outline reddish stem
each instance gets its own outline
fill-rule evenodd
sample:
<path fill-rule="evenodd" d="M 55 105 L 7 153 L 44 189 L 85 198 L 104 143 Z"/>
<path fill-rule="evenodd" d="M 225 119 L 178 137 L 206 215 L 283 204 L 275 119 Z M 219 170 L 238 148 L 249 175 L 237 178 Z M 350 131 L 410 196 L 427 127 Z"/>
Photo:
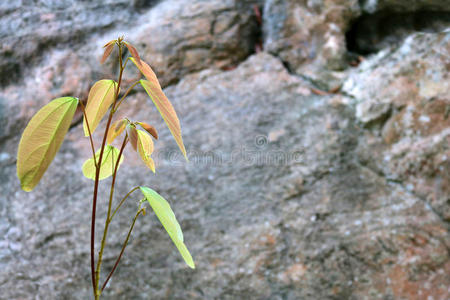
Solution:
<path fill-rule="evenodd" d="M 102 287 L 101 291 L 103 291 L 107 284 L 109 280 L 113 274 L 117 267 L 119 263 L 127 245 L 133 229 L 135 224 L 138 217 L 141 212 L 144 212 L 144 209 L 139 209 L 133 220 L 132 224 L 128 233 L 125 241 L 123 245 L 120 253 L 113 267 L 113 268 L 107 277 Z"/>
<path fill-rule="evenodd" d="M 114 112 L 115 105 L 117 101 L 118 96 L 123 73 L 121 45 L 119 43 L 119 57 L 120 69 L 119 78 L 116 91 L 115 92 L 115 99 L 110 112 L 104 134 L 97 167 L 96 172 L 94 188 L 92 209 L 91 232 L 91 274 L 93 287 L 94 297 L 95 299 L 99 299 L 98 298 L 97 284 L 99 280 L 95 274 L 95 231 L 96 209 L 98 192 L 99 178 L 102 159 L 106 142 L 107 136 Z"/>

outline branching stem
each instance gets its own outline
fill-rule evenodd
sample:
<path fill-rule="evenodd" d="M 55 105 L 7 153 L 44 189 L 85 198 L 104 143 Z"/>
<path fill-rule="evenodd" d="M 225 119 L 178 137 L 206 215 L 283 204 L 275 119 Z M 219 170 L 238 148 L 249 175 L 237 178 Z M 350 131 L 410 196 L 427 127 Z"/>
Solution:
<path fill-rule="evenodd" d="M 140 205 L 139 206 L 138 210 L 134 218 L 131 226 L 128 233 L 125 241 L 123 245 L 120 253 L 111 271 L 107 277 L 102 287 L 100 292 L 102 292 L 106 286 L 109 280 L 113 274 L 117 267 L 119 263 L 127 245 L 133 229 L 137 219 L 139 215 L 140 214 L 146 211 L 145 210 L 143 207 L 142 209 Z"/>
<path fill-rule="evenodd" d="M 93 287 L 93 291 L 95 300 L 99 300 L 100 292 L 98 289 L 99 282 L 99 278 L 95 271 L 95 231 L 96 209 L 98 193 L 99 179 L 101 164 L 106 143 L 106 140 L 111 122 L 114 114 L 114 110 L 117 100 L 122 79 L 123 71 L 124 70 L 122 60 L 122 47 L 120 42 L 119 45 L 119 61 L 120 69 L 118 82 L 117 87 L 115 93 L 115 97 L 114 102 L 110 111 L 104 134 L 101 148 L 99 156 L 99 160 L 96 169 L 96 173 L 94 187 L 92 208 L 91 229 L 91 274 Z"/>
<path fill-rule="evenodd" d="M 131 57 L 128 57 L 125 61 L 123 68 L 125 68 L 127 64 Z"/>
<path fill-rule="evenodd" d="M 112 214 L 110 218 L 110 223 L 116 213 L 119 209 L 121 206 L 125 201 L 132 193 L 138 189 L 139 189 L 139 186 L 135 187 L 126 194 L 126 195 L 120 202 Z"/>
<path fill-rule="evenodd" d="M 137 81 L 135 82 L 129 87 L 125 93 L 121 98 L 117 104 L 115 108 L 115 112 L 117 110 L 125 98 L 131 91 L 139 82 L 140 81 Z"/>
<path fill-rule="evenodd" d="M 112 177 L 112 181 L 110 191 L 107 216 L 103 233 L 98 259 L 96 270 L 97 286 L 98 291 L 98 285 L 100 277 L 100 273 L 104 249 L 106 244 L 106 240 L 110 222 L 110 218 L 112 206 L 112 202 L 114 193 L 115 184 L 119 163 L 128 140 L 128 136 L 125 135 L 118 157 L 116 161 L 115 166 Z M 100 293 L 101 295 L 101 290 Z"/>

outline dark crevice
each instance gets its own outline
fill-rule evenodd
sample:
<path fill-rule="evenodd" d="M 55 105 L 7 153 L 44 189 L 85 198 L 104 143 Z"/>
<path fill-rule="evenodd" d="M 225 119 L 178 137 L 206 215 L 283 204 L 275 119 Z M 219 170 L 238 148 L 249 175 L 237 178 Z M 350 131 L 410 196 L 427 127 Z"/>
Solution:
<path fill-rule="evenodd" d="M 263 12 L 264 10 L 262 5 L 260 5 L 254 4 L 253 9 L 255 22 L 256 24 L 256 28 L 254 29 L 253 36 L 254 40 L 252 44 L 254 45 L 253 50 L 254 53 L 259 53 L 257 52 L 263 51 L 263 44 L 264 46 L 263 37 L 263 17 L 264 19 Z"/>
<path fill-rule="evenodd" d="M 236 58 L 231 64 L 222 66 L 221 67 L 222 70 L 227 71 L 233 70 L 246 60 L 251 56 L 262 51 L 263 51 L 263 20 L 262 13 L 263 9 L 262 5 L 254 4 L 238 4 L 237 10 L 242 12 L 243 16 L 247 14 L 251 11 L 249 17 L 245 19 L 245 22 L 242 26 L 239 33 L 239 38 L 241 39 L 241 43 L 245 43 L 244 50 L 245 53 L 237 54 L 236 52 Z M 242 17 L 238 17 L 236 21 L 237 21 Z"/>
<path fill-rule="evenodd" d="M 401 13 L 388 10 L 383 10 L 373 14 L 369 14 L 365 13 L 355 20 L 346 34 L 346 38 L 347 48 L 350 54 L 367 55 L 377 52 L 384 48 L 397 45 L 403 41 L 410 34 L 416 32 L 440 32 L 450 25 L 450 12 L 432 11 L 425 10 L 407 13 Z"/>
<path fill-rule="evenodd" d="M 52 233 L 44 238 L 44 239 L 40 241 L 36 244 L 36 249 L 40 248 L 56 239 L 56 238 L 64 236 L 70 235 L 70 231 L 60 231 L 62 232 L 58 232 Z"/>
<path fill-rule="evenodd" d="M 146 10 L 147 10 L 155 6 L 160 2 L 163 0 L 133 0 L 132 2 L 135 9 L 139 11 Z"/>

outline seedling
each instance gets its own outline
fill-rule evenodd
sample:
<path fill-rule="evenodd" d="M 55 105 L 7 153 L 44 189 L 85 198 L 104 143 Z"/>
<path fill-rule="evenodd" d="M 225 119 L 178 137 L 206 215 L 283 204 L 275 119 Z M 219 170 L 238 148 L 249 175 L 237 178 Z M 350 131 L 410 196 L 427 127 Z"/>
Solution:
<path fill-rule="evenodd" d="M 144 122 L 135 122 L 125 118 L 112 122 L 118 110 L 129 94 L 137 85 L 141 85 L 155 105 L 167 125 L 183 155 L 188 160 L 182 138 L 180 123 L 174 108 L 162 90 L 157 78 L 150 66 L 141 59 L 135 47 L 121 37 L 104 45 L 104 53 L 100 63 L 105 62 L 117 45 L 118 51 L 119 73 L 117 82 L 110 79 L 104 79 L 95 83 L 90 90 L 86 106 L 76 97 L 63 97 L 55 99 L 43 107 L 35 114 L 26 127 L 20 140 L 17 157 L 17 173 L 22 189 L 28 192 L 34 189 L 51 163 L 59 149 L 69 128 L 76 110 L 80 106 L 83 112 L 83 128 L 85 136 L 89 138 L 93 156 L 84 162 L 82 169 L 84 176 L 94 181 L 92 204 L 91 233 L 91 276 L 94 299 L 99 299 L 108 282 L 118 266 L 138 217 L 145 214 L 144 201 L 148 202 L 170 237 L 188 266 L 195 269 L 194 261 L 184 243 L 183 233 L 169 204 L 165 199 L 151 188 L 140 186 L 132 188 L 113 210 L 114 192 L 117 172 L 124 158 L 124 153 L 128 142 L 139 155 L 143 162 L 151 171 L 155 172 L 155 165 L 151 156 L 154 149 L 153 139 L 158 139 L 158 134 L 154 127 Z M 100 285 L 100 278 L 103 252 L 105 248 L 109 226 L 117 212 L 129 196 L 139 189 L 144 197 L 139 203 L 125 241 L 112 269 Z M 99 181 L 112 176 L 107 212 L 101 243 L 97 258 L 95 260 L 95 223 Z M 121 96 L 122 74 L 130 60 L 146 78 L 133 82 Z M 92 135 L 107 114 L 107 120 L 100 148 L 96 150 Z M 123 140 L 120 150 L 110 144 L 122 134 Z M 132 56 L 123 60 L 125 47 Z"/>

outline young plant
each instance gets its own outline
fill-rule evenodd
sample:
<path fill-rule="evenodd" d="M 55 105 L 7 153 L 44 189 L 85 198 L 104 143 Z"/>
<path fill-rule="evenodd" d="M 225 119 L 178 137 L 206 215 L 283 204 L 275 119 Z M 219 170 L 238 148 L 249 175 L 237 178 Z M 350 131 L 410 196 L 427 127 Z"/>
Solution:
<path fill-rule="evenodd" d="M 93 156 L 86 160 L 81 168 L 84 176 L 94 181 L 92 204 L 91 235 L 91 274 L 94 299 L 99 299 L 109 280 L 116 269 L 127 245 L 132 231 L 138 217 L 146 212 L 144 202 L 148 202 L 188 266 L 195 269 L 194 261 L 184 243 L 182 231 L 168 202 L 155 191 L 147 187 L 139 186 L 132 189 L 123 197 L 113 210 L 113 203 L 117 172 L 124 158 L 124 151 L 128 142 L 139 155 L 143 162 L 151 171 L 155 172 L 155 164 L 151 157 L 154 147 L 152 138 L 157 139 L 158 135 L 154 127 L 144 122 L 134 122 L 127 118 L 112 121 L 119 108 L 134 87 L 140 84 L 148 94 L 164 120 L 187 161 L 186 151 L 182 139 L 179 120 L 172 105 L 163 92 L 155 74 L 148 64 L 143 61 L 134 46 L 120 38 L 107 43 L 101 60 L 102 64 L 110 55 L 114 47 L 118 47 L 118 60 L 120 68 L 117 82 L 110 79 L 104 79 L 95 83 L 90 90 L 86 106 L 76 97 L 63 97 L 55 99 L 39 110 L 30 121 L 24 131 L 19 144 L 17 159 L 17 174 L 23 190 L 29 192 L 37 185 L 58 151 L 69 128 L 78 105 L 83 110 L 83 128 L 85 136 L 89 138 Z M 109 226 L 117 212 L 129 196 L 139 189 L 143 196 L 138 206 L 124 243 L 112 269 L 100 285 L 100 277 L 102 262 Z M 99 181 L 112 176 L 107 212 L 97 261 L 95 257 L 95 223 Z M 146 78 L 133 82 L 121 96 L 122 74 L 130 60 Z M 96 150 L 92 135 L 106 114 L 107 120 L 100 148 Z M 110 144 L 122 134 L 123 138 L 120 150 Z M 125 47 L 132 56 L 123 60 Z"/>

